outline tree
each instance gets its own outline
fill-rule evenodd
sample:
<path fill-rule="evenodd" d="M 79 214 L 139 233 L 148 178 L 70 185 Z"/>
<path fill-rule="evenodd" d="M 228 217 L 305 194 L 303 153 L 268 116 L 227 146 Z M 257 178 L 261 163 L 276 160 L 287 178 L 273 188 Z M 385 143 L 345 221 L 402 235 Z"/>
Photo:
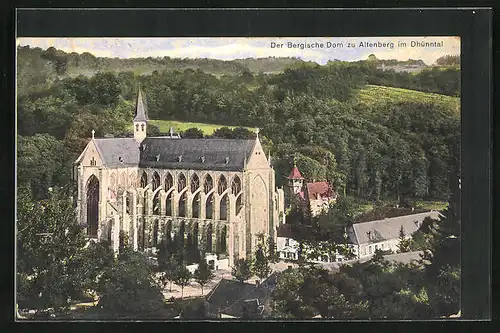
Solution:
<path fill-rule="evenodd" d="M 174 279 L 174 283 L 179 286 L 181 287 L 181 298 L 183 298 L 183 291 L 184 287 L 188 285 L 192 276 L 191 272 L 184 266 L 181 266 L 176 272 Z"/>
<path fill-rule="evenodd" d="M 51 135 L 43 133 L 27 137 L 19 137 L 18 152 L 19 157 L 17 166 L 18 172 L 18 182 L 22 184 L 29 184 L 34 199 L 43 199 L 47 198 L 49 187 L 66 184 L 70 181 L 69 176 L 70 167 L 67 158 L 67 151 L 62 142 L 56 139 Z"/>
<path fill-rule="evenodd" d="M 67 192 L 57 188 L 53 189 L 48 199 L 33 202 L 29 188 L 21 187 L 18 194 L 17 229 L 17 280 L 20 286 L 17 291 L 17 299 L 20 308 L 35 308 L 39 314 L 45 313 L 52 307 L 57 314 L 68 310 L 71 302 L 80 298 L 84 289 L 88 286 L 87 282 L 92 278 L 92 274 L 79 269 L 79 264 L 86 241 L 83 228 L 76 221 L 76 217 L 72 205 L 67 198 Z"/>
<path fill-rule="evenodd" d="M 120 85 L 118 79 L 114 73 L 110 72 L 99 72 L 93 76 L 90 80 L 90 84 L 93 94 L 93 99 L 95 103 L 103 105 L 112 105 L 116 103 L 121 92 Z"/>
<path fill-rule="evenodd" d="M 232 268 L 232 276 L 237 280 L 242 283 L 246 281 L 252 276 L 252 272 L 250 262 L 245 259 L 237 259 L 234 264 Z"/>
<path fill-rule="evenodd" d="M 200 260 L 198 268 L 194 272 L 193 276 L 196 281 L 201 287 L 202 294 L 203 296 L 203 288 L 209 281 L 213 279 L 215 275 L 213 273 L 209 268 L 209 267 L 206 262 L 203 258 L 203 255 L 201 260 Z"/>
<path fill-rule="evenodd" d="M 203 138 L 203 132 L 201 129 L 197 128 L 188 128 L 190 129 L 186 129 L 182 134 L 182 137 L 185 138 L 192 138 L 194 139 Z"/>
<path fill-rule="evenodd" d="M 268 237 L 267 240 L 267 250 L 268 258 L 271 263 L 275 263 L 279 261 L 279 256 L 278 254 L 276 245 L 273 238 L 272 237 Z"/>
<path fill-rule="evenodd" d="M 398 249 L 400 253 L 404 252 L 408 252 L 410 251 L 411 239 L 407 237 L 406 236 L 404 229 L 404 226 L 403 228 L 402 224 L 399 232 L 399 236 Z"/>
<path fill-rule="evenodd" d="M 176 271 L 178 270 L 180 266 L 178 261 L 174 257 L 173 253 L 169 252 L 167 246 L 166 241 L 162 240 L 159 245 L 158 258 L 158 270 L 162 276 L 160 278 L 162 282 L 164 289 L 168 283 L 169 285 L 169 291 L 172 292 L 172 283 L 175 279 L 176 275 Z"/>
<path fill-rule="evenodd" d="M 146 256 L 142 253 L 127 249 L 126 255 L 114 261 L 112 265 L 107 268 L 103 274 L 98 292 L 100 296 L 98 306 L 105 314 L 113 317 L 134 316 L 150 316 L 160 311 L 163 307 L 163 297 L 160 287 L 153 278 L 153 272 Z"/>
<path fill-rule="evenodd" d="M 226 126 L 225 126 L 215 130 L 212 135 L 213 137 L 217 138 L 232 139 L 234 138 L 234 134 L 232 129 Z"/>
<path fill-rule="evenodd" d="M 460 275 L 461 271 L 460 262 L 460 250 L 461 238 L 460 225 L 461 221 L 460 206 L 461 195 L 458 175 L 458 171 L 454 170 L 450 175 L 450 191 L 451 195 L 448 208 L 443 213 L 444 216 L 439 223 L 435 223 L 437 227 L 430 230 L 429 237 L 430 248 L 424 252 L 423 259 L 425 266 L 425 285 L 428 291 L 429 297 L 429 303 L 433 308 L 435 316 L 448 316 L 452 314 L 456 314 L 460 309 Z"/>
<path fill-rule="evenodd" d="M 147 136 L 158 136 L 162 133 L 161 132 L 158 126 L 154 125 L 150 123 L 150 124 L 147 125 Z"/>
<path fill-rule="evenodd" d="M 269 265 L 269 261 L 268 258 L 265 253 L 264 248 L 262 244 L 258 244 L 255 254 L 255 257 L 252 269 L 254 274 L 257 276 L 262 280 L 263 280 L 268 277 L 272 270 L 271 269 Z"/>

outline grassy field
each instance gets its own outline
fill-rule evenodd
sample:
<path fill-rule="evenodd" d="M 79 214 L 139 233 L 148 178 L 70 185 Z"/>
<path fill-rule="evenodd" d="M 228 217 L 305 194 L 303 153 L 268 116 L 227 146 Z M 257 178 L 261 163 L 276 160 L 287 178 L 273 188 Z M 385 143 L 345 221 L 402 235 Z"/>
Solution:
<path fill-rule="evenodd" d="M 447 208 L 448 207 L 448 203 L 447 202 L 429 201 L 425 201 L 421 202 L 416 202 L 417 207 L 419 207 L 423 209 L 436 210 L 443 210 Z"/>
<path fill-rule="evenodd" d="M 203 123 L 189 122 L 165 120 L 150 120 L 149 123 L 158 127 L 161 133 L 169 133 L 171 127 L 173 127 L 176 133 L 182 132 L 190 128 L 197 128 L 203 131 L 204 135 L 210 135 L 217 129 L 223 127 L 228 127 L 232 129 L 236 128 L 238 126 L 229 126 L 217 124 L 209 124 Z M 250 128 L 246 127 L 251 131 L 255 131 L 255 128 Z M 130 130 L 133 131 L 133 127 L 130 127 Z"/>
<path fill-rule="evenodd" d="M 382 86 L 368 85 L 364 88 L 359 90 L 354 99 L 361 104 L 368 105 L 379 105 L 388 102 L 428 102 L 450 107 L 458 111 L 460 106 L 460 98 L 455 97 L 418 91 L 399 88 L 388 87 Z"/>

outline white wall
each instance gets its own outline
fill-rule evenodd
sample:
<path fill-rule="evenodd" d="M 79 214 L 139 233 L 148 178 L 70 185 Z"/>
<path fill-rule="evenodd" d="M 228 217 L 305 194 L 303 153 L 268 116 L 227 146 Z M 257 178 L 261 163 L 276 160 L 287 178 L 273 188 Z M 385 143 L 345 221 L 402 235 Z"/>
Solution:
<path fill-rule="evenodd" d="M 363 244 L 359 246 L 359 257 L 361 258 L 371 256 L 374 254 L 376 249 L 381 249 L 379 250 L 386 251 L 391 250 L 396 253 L 398 250 L 399 238 L 395 238 L 397 239 L 385 240 L 381 242 L 367 244 Z"/>

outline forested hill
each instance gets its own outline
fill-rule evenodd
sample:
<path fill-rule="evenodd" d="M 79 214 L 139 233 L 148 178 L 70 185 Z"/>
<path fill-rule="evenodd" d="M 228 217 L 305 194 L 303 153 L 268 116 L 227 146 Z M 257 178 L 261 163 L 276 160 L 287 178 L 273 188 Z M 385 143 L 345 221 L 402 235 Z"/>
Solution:
<path fill-rule="evenodd" d="M 234 126 L 260 127 L 265 148 L 271 152 L 278 185 L 283 185 L 283 176 L 290 171 L 292 154 L 296 156 L 298 166 L 307 179 L 329 180 L 337 191 L 371 201 L 402 198 L 447 200 L 449 194 L 448 181 L 451 172 L 456 172 L 460 147 L 460 112 L 459 105 L 460 69 L 448 59 L 442 67 L 434 67 L 415 74 L 381 70 L 374 61 L 346 62 L 334 61 L 322 66 L 312 63 L 296 63 L 278 72 L 256 74 L 248 70 L 220 76 L 194 69 L 164 70 L 158 65 L 151 73 L 139 75 L 125 67 L 122 71 L 98 71 L 95 75 L 72 77 L 57 73 L 62 70 L 58 52 L 54 53 L 56 58 L 30 57 L 30 50 L 25 49 L 18 57 L 18 125 L 19 143 L 18 184 L 28 185 L 39 194 L 49 186 L 68 183 L 72 163 L 81 152 L 93 129 L 98 137 L 106 134 L 127 135 L 132 119 L 137 91 L 140 86 L 146 96 L 150 119 L 184 121 Z M 244 64 L 233 62 L 234 68 L 256 65 L 248 60 Z M 232 135 L 228 130 L 217 135 Z"/>
<path fill-rule="evenodd" d="M 253 59 L 240 59 L 229 61 L 200 58 L 195 59 L 185 58 L 156 57 L 123 59 L 117 58 L 97 57 L 89 53 L 69 53 L 53 48 L 44 50 L 27 46 L 19 46 L 17 50 L 19 62 L 29 62 L 53 76 L 76 76 L 80 75 L 91 76 L 98 72 L 105 71 L 119 72 L 130 71 L 136 74 L 148 75 L 155 71 L 193 69 L 216 75 L 237 75 L 244 72 L 263 73 L 280 72 L 292 65 L 304 62 L 300 59 L 287 57 L 280 58 L 272 57 Z"/>

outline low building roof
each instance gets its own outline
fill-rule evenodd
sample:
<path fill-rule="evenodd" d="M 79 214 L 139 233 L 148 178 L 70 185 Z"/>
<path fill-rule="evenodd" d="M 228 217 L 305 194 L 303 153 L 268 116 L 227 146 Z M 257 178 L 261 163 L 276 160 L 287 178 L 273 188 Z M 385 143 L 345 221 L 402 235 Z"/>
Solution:
<path fill-rule="evenodd" d="M 215 313 L 219 311 L 223 312 L 223 310 L 229 307 L 246 294 L 251 290 L 255 288 L 255 285 L 247 283 L 243 283 L 235 280 L 223 279 L 206 295 L 205 298 L 209 305 L 210 311 Z"/>
<path fill-rule="evenodd" d="M 309 200 L 316 200 L 318 196 L 318 195 L 322 198 L 331 198 L 335 197 L 335 193 L 331 187 L 328 182 L 316 182 L 312 183 L 308 183 L 306 184 L 307 194 Z"/>
<path fill-rule="evenodd" d="M 258 302 L 258 307 L 254 307 L 258 313 L 254 314 L 261 316 L 266 316 L 270 314 L 269 301 L 272 293 L 276 287 L 277 283 L 278 272 L 273 272 L 268 278 L 258 285 L 243 283 L 233 280 L 224 279 L 219 282 L 206 297 L 211 312 L 217 312 L 234 317 L 242 318 L 244 310 L 251 310 L 253 303 Z"/>
<path fill-rule="evenodd" d="M 428 217 L 433 219 L 440 220 L 442 216 L 437 210 L 428 212 L 397 217 L 380 220 L 358 223 L 353 224 L 348 233 L 351 242 L 358 245 L 381 242 L 381 241 L 399 238 L 399 233 L 402 226 L 406 235 L 409 236 L 419 229 L 424 219 Z"/>

